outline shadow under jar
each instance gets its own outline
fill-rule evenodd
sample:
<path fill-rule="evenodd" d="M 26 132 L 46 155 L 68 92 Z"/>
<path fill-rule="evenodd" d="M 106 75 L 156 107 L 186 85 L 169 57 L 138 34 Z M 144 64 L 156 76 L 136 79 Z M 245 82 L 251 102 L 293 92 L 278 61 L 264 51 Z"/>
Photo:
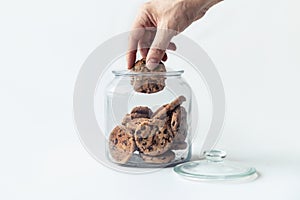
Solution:
<path fill-rule="evenodd" d="M 106 155 L 111 162 L 125 166 L 136 167 L 161 167 L 172 166 L 189 160 L 191 156 L 191 117 L 192 95 L 190 87 L 182 77 L 183 71 L 153 72 L 133 72 L 132 71 L 113 71 L 114 78 L 110 83 L 106 91 L 106 136 L 107 140 L 106 145 Z"/>

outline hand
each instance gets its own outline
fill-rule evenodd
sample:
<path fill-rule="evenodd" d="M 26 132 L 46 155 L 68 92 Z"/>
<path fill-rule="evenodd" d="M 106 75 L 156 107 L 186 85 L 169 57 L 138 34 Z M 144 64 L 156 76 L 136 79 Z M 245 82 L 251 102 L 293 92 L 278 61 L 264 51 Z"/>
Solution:
<path fill-rule="evenodd" d="M 145 3 L 141 8 L 133 24 L 133 27 L 129 39 L 129 44 L 127 56 L 127 63 L 129 70 L 134 64 L 136 59 L 136 55 L 138 47 L 142 57 L 146 59 L 146 66 L 150 69 L 154 69 L 161 60 L 166 61 L 167 59 L 166 49 L 172 50 L 176 50 L 176 45 L 170 41 L 176 35 L 186 29 L 190 24 L 204 16 L 204 15 L 209 8 L 222 0 L 152 0 L 152 1 Z"/>

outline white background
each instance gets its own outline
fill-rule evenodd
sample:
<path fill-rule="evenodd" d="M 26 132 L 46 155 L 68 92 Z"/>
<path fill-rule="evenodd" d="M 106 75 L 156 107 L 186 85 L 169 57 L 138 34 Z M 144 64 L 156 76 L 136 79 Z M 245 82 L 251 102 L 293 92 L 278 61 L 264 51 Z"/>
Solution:
<path fill-rule="evenodd" d="M 0 199 L 62 199 L 66 200 L 89 199 L 259 199 L 300 199 L 299 187 L 300 173 L 299 125 L 300 119 L 300 101 L 299 88 L 300 18 L 298 1 L 261 0 L 227 0 L 209 10 L 205 17 L 188 28 L 184 33 L 202 46 L 213 60 L 222 76 L 227 96 L 227 117 L 223 135 L 217 147 L 226 150 L 229 155 L 228 159 L 235 160 L 256 167 L 261 174 L 260 178 L 253 182 L 240 184 L 191 182 L 180 178 L 169 169 L 165 169 L 153 174 L 139 175 L 122 174 L 111 170 L 97 163 L 83 148 L 75 131 L 72 116 L 72 99 L 73 87 L 80 67 L 89 54 L 101 43 L 116 34 L 128 31 L 137 10 L 143 1 L 139 0 L 108 1 L 94 0 L 29 0 L 25 1 L 17 0 L 4 1 L 0 0 L 0 195 Z"/>

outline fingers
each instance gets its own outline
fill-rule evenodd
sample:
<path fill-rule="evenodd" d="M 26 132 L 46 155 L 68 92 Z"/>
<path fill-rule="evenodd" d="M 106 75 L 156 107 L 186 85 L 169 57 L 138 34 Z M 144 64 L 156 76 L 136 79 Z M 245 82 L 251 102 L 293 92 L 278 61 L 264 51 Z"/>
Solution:
<path fill-rule="evenodd" d="M 162 61 L 166 61 L 168 58 L 167 54 L 165 53 L 162 59 Z"/>
<path fill-rule="evenodd" d="M 143 58 L 146 58 L 148 52 L 153 40 L 154 40 L 155 34 L 155 32 L 154 31 L 146 30 L 143 36 L 140 40 L 139 43 L 139 47 L 140 53 Z"/>
<path fill-rule="evenodd" d="M 146 58 L 147 55 L 149 51 L 149 47 L 148 49 L 140 49 L 140 51 L 142 58 Z M 166 61 L 168 58 L 167 53 L 165 53 L 162 59 L 162 61 Z"/>
<path fill-rule="evenodd" d="M 146 31 L 142 28 L 138 28 L 131 31 L 129 37 L 128 49 L 126 57 L 127 57 L 127 65 L 128 69 L 132 68 L 133 64 L 134 65 L 136 58 L 136 54 L 139 41 L 143 36 L 145 32 Z"/>
<path fill-rule="evenodd" d="M 171 40 L 174 35 L 175 35 L 173 31 L 168 30 L 164 29 L 157 29 L 157 31 L 154 40 L 148 53 L 146 59 L 146 66 L 151 70 L 155 69 L 158 65 L 160 61 L 164 58 L 165 61 L 167 58 L 166 54 L 165 53 L 166 49 L 169 47 L 173 49 L 176 49 L 176 47 L 174 43 L 170 43 Z"/>
<path fill-rule="evenodd" d="M 127 55 L 126 54 L 127 60 L 127 65 L 128 69 L 132 68 L 132 67 L 134 64 L 136 59 L 136 55 L 139 42 L 144 35 L 146 30 L 149 25 L 150 19 L 149 21 L 148 11 L 149 3 L 145 3 L 141 8 L 133 24 L 132 31 L 130 32 L 128 48 Z"/>
<path fill-rule="evenodd" d="M 147 58 L 147 67 L 150 69 L 154 69 L 158 64 L 161 60 L 166 61 L 168 57 L 165 51 L 167 49 L 172 50 L 176 50 L 176 45 L 170 41 L 173 36 L 170 30 L 157 30 L 154 28 L 140 28 L 132 30 L 130 33 L 127 55 L 127 66 L 130 70 L 135 63 L 136 59 L 137 48 L 139 47 L 140 54 L 143 58 Z"/>
<path fill-rule="evenodd" d="M 140 53 L 143 58 L 146 58 L 150 48 L 155 36 L 155 30 L 151 29 L 151 31 L 146 29 L 146 30 L 143 36 L 139 42 L 139 49 Z M 167 49 L 175 51 L 176 49 L 176 45 L 172 42 L 171 41 L 168 45 Z M 166 61 L 168 57 L 166 53 L 165 53 L 161 60 L 164 61 Z"/>

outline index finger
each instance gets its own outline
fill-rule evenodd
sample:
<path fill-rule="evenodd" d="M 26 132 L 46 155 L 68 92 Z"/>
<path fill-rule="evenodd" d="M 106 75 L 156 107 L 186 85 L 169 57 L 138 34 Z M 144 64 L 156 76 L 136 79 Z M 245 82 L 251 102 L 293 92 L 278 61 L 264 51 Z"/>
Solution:
<path fill-rule="evenodd" d="M 127 58 L 127 65 L 128 69 L 131 69 L 134 64 L 136 59 L 136 55 L 139 41 L 143 36 L 145 32 L 145 29 L 141 27 L 136 27 L 130 31 L 129 38 L 128 48 L 126 56 Z"/>

